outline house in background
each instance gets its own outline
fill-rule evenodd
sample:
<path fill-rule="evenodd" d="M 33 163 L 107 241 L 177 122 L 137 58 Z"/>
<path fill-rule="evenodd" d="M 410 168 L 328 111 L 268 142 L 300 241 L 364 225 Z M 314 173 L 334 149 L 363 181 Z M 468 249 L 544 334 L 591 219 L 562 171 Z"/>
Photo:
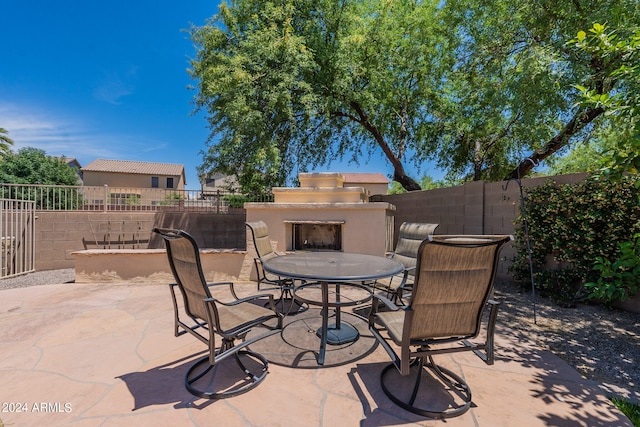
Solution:
<path fill-rule="evenodd" d="M 98 159 L 81 168 L 85 186 L 100 186 L 107 185 L 111 187 L 154 188 L 184 190 L 186 179 L 183 165 L 177 164 L 120 160 Z"/>
<path fill-rule="evenodd" d="M 77 159 L 63 156 L 61 157 L 55 157 L 60 160 L 66 164 L 75 171 L 78 176 L 78 184 L 81 185 L 83 184 L 81 168 L 81 166 Z"/>
<path fill-rule="evenodd" d="M 240 187 L 235 176 L 231 176 L 217 172 L 211 172 L 199 176 L 202 194 L 213 193 L 219 190 L 225 192 L 230 191 L 239 191 Z"/>
<path fill-rule="evenodd" d="M 172 196 L 166 193 L 171 190 L 182 192 L 186 184 L 184 165 L 178 164 L 121 160 L 98 159 L 81 168 L 84 186 L 109 186 L 109 204 L 157 204 L 166 203 Z M 181 194 L 173 198 L 183 197 Z"/>

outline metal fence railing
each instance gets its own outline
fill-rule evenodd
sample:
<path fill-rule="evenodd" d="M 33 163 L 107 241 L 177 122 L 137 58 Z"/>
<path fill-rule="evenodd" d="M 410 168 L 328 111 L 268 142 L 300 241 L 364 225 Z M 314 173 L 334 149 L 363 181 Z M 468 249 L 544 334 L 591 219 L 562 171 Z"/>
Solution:
<path fill-rule="evenodd" d="M 0 199 L 0 277 L 5 278 L 35 271 L 35 203 L 31 201 Z"/>
<path fill-rule="evenodd" d="M 221 190 L 209 191 L 180 190 L 153 188 L 116 187 L 104 186 L 73 186 L 18 184 L 11 184 L 3 183 L 1 187 L 0 197 L 19 200 L 29 200 L 35 202 L 35 210 L 62 211 L 157 211 L 208 211 L 218 213 L 227 213 L 233 208 L 241 208 L 244 202 L 255 201 L 272 201 L 272 195 L 260 196 L 249 196 Z"/>

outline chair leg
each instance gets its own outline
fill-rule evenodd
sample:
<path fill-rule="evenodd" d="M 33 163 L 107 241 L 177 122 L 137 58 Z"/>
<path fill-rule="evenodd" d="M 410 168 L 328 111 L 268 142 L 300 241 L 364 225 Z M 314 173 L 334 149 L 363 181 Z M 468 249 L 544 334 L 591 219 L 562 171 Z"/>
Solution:
<path fill-rule="evenodd" d="M 285 316 L 301 313 L 306 311 L 310 307 L 306 304 L 304 304 L 296 300 L 293 292 L 294 286 L 293 284 L 285 284 L 281 286 L 281 292 L 276 303 L 276 308 L 279 312 Z M 266 303 L 265 306 L 266 307 L 270 303 Z M 296 308 L 294 311 L 294 306 Z"/>
<path fill-rule="evenodd" d="M 249 350 L 234 351 L 232 342 L 230 346 L 224 344 L 221 353 L 226 346 L 226 351 L 233 351 L 232 357 L 225 358 L 211 365 L 209 355 L 198 359 L 188 370 L 185 376 L 185 386 L 190 393 L 198 397 L 209 399 L 220 399 L 232 397 L 245 393 L 254 388 L 265 379 L 268 372 L 268 362 L 264 356 Z M 203 384 L 203 388 L 196 386 L 199 382 Z M 256 365 L 249 368 L 249 364 Z M 228 363 L 229 366 L 221 366 Z M 244 380 L 238 380 L 242 376 Z"/>
<path fill-rule="evenodd" d="M 411 364 L 411 373 L 405 377 L 400 374 L 393 363 L 386 366 L 381 373 L 381 385 L 384 392 L 394 403 L 406 410 L 422 416 L 439 419 L 455 417 L 464 414 L 471 406 L 471 392 L 467 384 L 462 378 L 451 371 L 434 363 L 431 356 L 427 356 L 427 362 L 421 356 L 413 360 Z M 426 375 L 425 369 L 429 369 L 435 375 Z"/>

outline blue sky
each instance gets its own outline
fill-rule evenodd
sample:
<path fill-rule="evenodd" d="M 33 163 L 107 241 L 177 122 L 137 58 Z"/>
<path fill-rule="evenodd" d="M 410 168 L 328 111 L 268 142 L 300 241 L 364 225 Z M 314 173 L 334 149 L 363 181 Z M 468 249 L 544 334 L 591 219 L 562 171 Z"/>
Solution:
<path fill-rule="evenodd" d="M 2 0 L 0 7 L 2 22 L 0 40 L 0 127 L 5 128 L 15 143 L 14 150 L 28 146 L 42 149 L 49 155 L 75 157 L 83 166 L 98 158 L 176 163 L 184 164 L 188 189 L 200 189 L 196 169 L 209 133 L 204 115 L 194 115 L 191 101 L 196 94 L 187 86 L 193 83 L 186 71 L 196 51 L 186 31 L 191 24 L 202 25 L 217 12 L 219 2 L 210 0 L 186 0 L 181 2 L 161 0 L 112 0 L 105 2 L 66 0 L 57 1 Z M 393 170 L 379 153 L 374 153 L 368 163 L 358 167 L 340 162 L 313 171 L 379 172 L 389 176 Z M 409 174 L 417 178 L 422 175 L 405 164 Z"/>

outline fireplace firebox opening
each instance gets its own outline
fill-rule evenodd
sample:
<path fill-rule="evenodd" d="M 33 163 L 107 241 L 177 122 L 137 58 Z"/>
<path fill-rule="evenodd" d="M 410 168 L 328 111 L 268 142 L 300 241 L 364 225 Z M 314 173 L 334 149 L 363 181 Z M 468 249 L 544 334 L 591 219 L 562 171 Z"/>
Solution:
<path fill-rule="evenodd" d="M 342 227 L 345 221 L 285 221 L 291 223 L 292 229 L 292 250 L 313 250 L 342 251 Z"/>

